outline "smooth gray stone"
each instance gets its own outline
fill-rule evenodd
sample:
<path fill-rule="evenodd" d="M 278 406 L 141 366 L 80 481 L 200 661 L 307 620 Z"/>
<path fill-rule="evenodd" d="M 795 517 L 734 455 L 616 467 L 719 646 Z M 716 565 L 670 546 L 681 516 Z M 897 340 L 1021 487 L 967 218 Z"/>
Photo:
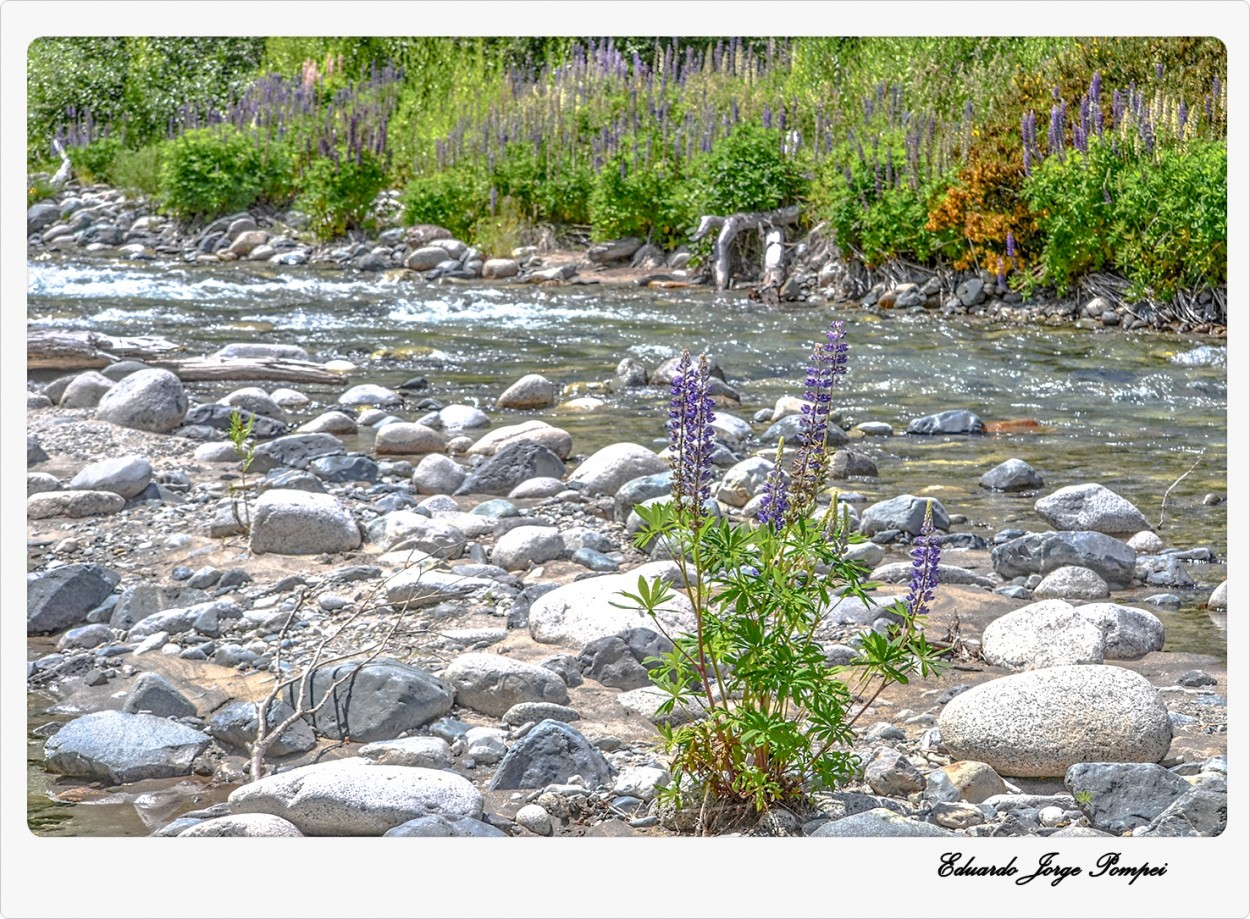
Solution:
<path fill-rule="evenodd" d="M 1129 586 L 1133 579 L 1138 559 L 1136 552 L 1124 542 L 1107 535 L 1090 531 L 1065 531 L 1028 534 L 999 544 L 990 553 L 995 572 L 1005 579 L 1036 574 L 1045 575 L 1061 567 L 1072 565 L 1089 568 L 1103 578 L 1112 589 L 1121 589 Z"/>
<path fill-rule="evenodd" d="M 214 712 L 208 723 L 207 731 L 215 740 L 246 752 L 249 744 L 256 740 L 259 723 L 257 715 L 258 703 L 247 701 L 234 701 Z M 309 751 L 317 745 L 315 735 L 304 718 L 300 718 L 287 727 L 267 751 L 269 755 L 278 757 Z M 270 705 L 267 715 L 267 726 L 270 731 L 295 712 L 291 705 L 280 699 L 275 699 Z"/>
<path fill-rule="evenodd" d="M 447 816 L 432 814 L 413 819 L 391 829 L 384 833 L 383 837 L 442 837 L 487 838 L 502 837 L 507 838 L 508 834 L 486 822 L 469 817 Z"/>
<path fill-rule="evenodd" d="M 1227 827 L 1227 793 L 1195 787 L 1181 795 L 1150 822 L 1145 835 L 1158 837 L 1219 836 Z"/>
<path fill-rule="evenodd" d="M 1148 825 L 1175 801 L 1192 789 L 1188 782 L 1159 765 L 1151 763 L 1086 762 L 1073 765 L 1065 774 L 1064 783 L 1079 807 L 1095 828 L 1118 834 Z"/>
<path fill-rule="evenodd" d="M 120 580 L 120 574 L 96 564 L 73 564 L 46 571 L 27 581 L 27 634 L 55 632 L 83 623 L 88 613 L 106 600 Z"/>
<path fill-rule="evenodd" d="M 128 713 L 139 713 L 144 712 L 160 717 L 179 718 L 197 715 L 196 706 L 192 703 L 160 674 L 151 671 L 140 675 L 128 694 L 122 710 Z"/>
<path fill-rule="evenodd" d="M 529 479 L 540 477 L 564 478 L 565 465 L 558 455 L 542 445 L 530 442 L 521 441 L 507 445 L 470 472 L 464 481 L 454 493 L 458 495 L 481 494 L 505 496 L 521 483 Z"/>
<path fill-rule="evenodd" d="M 512 746 L 497 768 L 488 785 L 489 790 L 542 788 L 549 784 L 563 784 L 573 775 L 581 775 L 591 789 L 611 781 L 611 769 L 603 754 L 589 743 L 577 730 L 566 724 L 549 719 L 541 722 Z"/>
<path fill-rule="evenodd" d="M 190 774 L 193 760 L 210 744 L 209 735 L 170 720 L 152 715 L 102 711 L 81 716 L 63 726 L 45 745 L 45 766 L 50 772 L 106 780 L 113 784 L 122 784 L 150 778 L 165 778 Z"/>
<path fill-rule="evenodd" d="M 289 429 L 287 423 L 264 415 L 258 414 L 246 408 L 216 403 L 208 403 L 195 406 L 188 411 L 183 422 L 186 426 L 197 425 L 207 426 L 222 432 L 229 432 L 233 423 L 232 418 L 236 413 L 245 427 L 250 420 L 252 425 L 250 437 L 256 439 L 267 440 L 285 435 Z"/>
<path fill-rule="evenodd" d="M 864 812 L 825 823 L 812 833 L 812 837 L 854 837 L 858 838 L 893 837 L 952 837 L 957 834 L 934 825 L 905 817 L 885 808 L 876 808 Z"/>
<path fill-rule="evenodd" d="M 907 434 L 931 435 L 942 434 L 981 434 L 985 428 L 982 419 L 970 411 L 962 410 L 950 410 L 914 419 L 908 424 Z"/>
<path fill-rule="evenodd" d="M 336 739 L 348 736 L 354 741 L 367 742 L 393 739 L 406 731 L 411 731 L 447 713 L 452 707 L 454 692 L 449 684 L 425 671 L 392 659 L 380 658 L 362 666 L 353 661 L 317 669 L 309 680 L 305 697 L 306 707 L 316 704 L 334 681 L 343 675 L 348 677 L 332 694 L 331 699 L 312 716 L 312 726 L 317 733 Z M 286 691 L 286 702 L 294 704 L 298 688 L 294 685 Z"/>

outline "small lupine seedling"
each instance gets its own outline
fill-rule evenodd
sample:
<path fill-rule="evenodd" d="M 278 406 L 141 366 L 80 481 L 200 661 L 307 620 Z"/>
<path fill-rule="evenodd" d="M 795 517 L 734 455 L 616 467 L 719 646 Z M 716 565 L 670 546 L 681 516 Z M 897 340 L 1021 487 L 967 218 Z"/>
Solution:
<path fill-rule="evenodd" d="M 245 422 L 239 410 L 234 410 L 231 415 L 227 436 L 233 446 L 240 463 L 240 481 L 229 486 L 232 513 L 236 522 L 246 534 L 250 532 L 251 519 L 247 480 L 247 474 L 254 459 L 255 446 L 250 440 L 255 421 L 255 415 L 250 413 Z"/>
<path fill-rule="evenodd" d="M 858 774 L 859 760 L 850 750 L 853 725 L 884 687 L 938 671 L 937 654 L 920 631 L 937 583 L 939 548 L 928 520 L 912 552 L 914 569 L 908 596 L 881 610 L 893 624 L 886 632 L 865 632 L 857 656 L 847 667 L 831 667 L 817 637 L 822 623 L 845 596 L 869 602 L 865 569 L 845 556 L 849 544 L 860 541 L 835 496 L 823 510 L 818 507 L 828 462 L 828 431 L 833 389 L 847 368 L 844 325 L 837 321 L 814 350 L 808 374 L 801 440 L 787 476 L 777 462 L 767 482 L 758 522 L 734 523 L 712 512 L 710 501 L 713 404 L 709 394 L 706 357 L 696 363 L 684 352 L 674 379 L 669 424 L 673 485 L 672 501 L 635 508 L 645 523 L 635 539 L 640 547 L 663 538 L 674 551 L 694 613 L 695 631 L 668 635 L 674 650 L 650 661 L 653 682 L 668 695 L 658 711 L 666 716 L 679 707 L 703 711 L 701 720 L 659 726 L 675 780 L 662 792 L 670 804 L 682 809 L 687 796 L 702 798 L 701 829 L 761 814 L 775 805 L 797 806 L 813 789 L 838 787 Z M 655 619 L 674 595 L 666 583 L 640 578 L 637 591 L 621 593 Z"/>

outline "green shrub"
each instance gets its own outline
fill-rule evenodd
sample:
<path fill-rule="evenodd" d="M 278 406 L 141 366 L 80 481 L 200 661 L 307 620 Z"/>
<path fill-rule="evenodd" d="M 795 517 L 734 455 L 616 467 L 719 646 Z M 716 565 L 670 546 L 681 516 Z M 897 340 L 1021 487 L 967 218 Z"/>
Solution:
<path fill-rule="evenodd" d="M 1087 155 L 1069 150 L 1064 158 L 1052 156 L 1044 160 L 1024 183 L 1023 194 L 1038 215 L 1042 243 L 1036 258 L 1041 267 L 1041 281 L 1062 290 L 1070 289 L 1083 275 L 1102 270 L 1114 270 L 1132 283 L 1131 296 L 1168 300 L 1180 289 L 1204 287 L 1227 280 L 1227 147 L 1221 142 L 1193 141 L 1150 154 L 1091 138 Z"/>
<path fill-rule="evenodd" d="M 409 181 L 402 196 L 403 218 L 406 225 L 426 223 L 442 226 L 458 238 L 469 238 L 474 226 L 488 210 L 488 193 L 478 175 L 467 169 L 454 169 L 417 176 Z"/>
<path fill-rule="evenodd" d="M 686 186 L 672 165 L 665 162 L 631 165 L 632 157 L 621 154 L 608 162 L 598 174 L 590 199 L 589 210 L 593 239 L 606 240 L 629 236 L 643 237 L 668 249 L 684 239 L 693 226 L 693 211 Z"/>
<path fill-rule="evenodd" d="M 703 212 L 718 214 L 771 210 L 798 202 L 807 184 L 796 163 L 782 153 L 780 133 L 755 124 L 742 123 L 729 136 L 717 142 L 700 168 L 699 197 Z"/>
<path fill-rule="evenodd" d="M 117 187 L 129 192 L 136 192 L 155 198 L 160 192 L 161 165 L 163 160 L 164 144 L 150 144 L 138 150 L 121 149 L 108 169 L 108 180 Z"/>
<path fill-rule="evenodd" d="M 485 258 L 496 258 L 509 257 L 514 250 L 523 244 L 526 222 L 516 201 L 511 197 L 504 197 L 498 201 L 495 214 L 482 218 L 474 226 L 469 237 L 475 246 L 479 248 Z"/>
<path fill-rule="evenodd" d="M 105 182 L 112 181 L 111 168 L 122 150 L 122 142 L 116 135 L 100 138 L 84 146 L 68 151 L 74 171 L 86 182 Z"/>
<path fill-rule="evenodd" d="M 386 185 L 386 175 L 382 163 L 371 151 L 361 150 L 354 157 L 341 152 L 334 156 L 315 159 L 300 178 L 301 191 L 296 199 L 296 206 L 309 214 L 311 227 L 319 238 L 325 240 L 344 236 L 348 230 L 363 227 L 373 202 Z"/>
<path fill-rule="evenodd" d="M 247 208 L 260 197 L 264 184 L 264 158 L 261 149 L 254 140 L 231 126 L 222 125 L 190 131 L 166 144 L 161 168 L 160 193 L 165 205 L 176 216 L 182 219 L 207 219 Z"/>
<path fill-rule="evenodd" d="M 853 778 L 860 764 L 849 750 L 853 724 L 885 685 L 936 672 L 939 664 L 920 627 L 936 586 L 940 552 L 928 519 L 913 551 L 914 571 L 909 596 L 892 604 L 887 615 L 895 624 L 885 634 L 867 630 L 856 658 L 848 668 L 829 667 L 816 633 L 843 596 L 865 599 L 866 570 L 844 557 L 848 542 L 861 540 L 834 499 L 823 513 L 816 508 L 830 460 L 827 439 L 832 389 L 845 368 L 844 328 L 837 321 L 812 355 L 802 437 L 788 476 L 783 474 L 781 448 L 768 479 L 757 526 L 735 523 L 709 512 L 714 413 L 705 358 L 695 364 L 685 352 L 675 374 L 669 426 L 674 476 L 672 501 L 636 508 L 645 523 L 635 539 L 641 548 L 661 539 L 678 565 L 693 613 L 694 629 L 670 635 L 673 651 L 647 661 L 653 682 L 668 695 L 658 712 L 668 714 L 678 707 L 703 710 L 705 718 L 671 726 L 661 719 L 659 730 L 672 759 L 673 781 L 661 794 L 679 808 L 690 799 L 712 818 L 703 827 L 761 814 L 775 804 L 796 804 L 817 787 L 833 788 Z M 652 617 L 663 633 L 660 613 L 675 596 L 669 584 L 639 578 L 637 591 L 621 594 Z"/>

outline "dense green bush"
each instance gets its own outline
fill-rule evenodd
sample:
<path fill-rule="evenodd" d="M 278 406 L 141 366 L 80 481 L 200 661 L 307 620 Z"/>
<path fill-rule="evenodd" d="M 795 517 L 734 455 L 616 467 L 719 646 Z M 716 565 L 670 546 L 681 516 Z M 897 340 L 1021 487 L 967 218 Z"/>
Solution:
<path fill-rule="evenodd" d="M 265 184 L 263 151 L 251 137 L 229 126 L 216 126 L 190 131 L 168 143 L 161 167 L 160 197 L 174 215 L 183 219 L 206 219 L 247 208 L 261 196 Z"/>
<path fill-rule="evenodd" d="M 480 176 L 468 169 L 454 169 L 417 176 L 409 181 L 402 195 L 403 219 L 406 225 L 426 223 L 442 226 L 458 237 L 467 238 L 478 220 L 489 212 L 489 195 Z"/>
<path fill-rule="evenodd" d="M 743 123 L 716 144 L 702 165 L 698 185 L 699 202 L 704 212 L 716 214 L 770 210 L 798 202 L 804 193 L 806 182 L 796 163 L 782 153 L 782 133 L 755 124 Z"/>
<path fill-rule="evenodd" d="M 354 157 L 340 152 L 337 156 L 316 158 L 300 178 L 301 191 L 296 200 L 296 206 L 309 214 L 311 228 L 323 240 L 344 236 L 348 230 L 363 227 L 372 204 L 386 185 L 386 175 L 382 163 L 371 151 L 361 150 Z"/>
<path fill-rule="evenodd" d="M 122 142 L 116 135 L 100 138 L 88 144 L 68 151 L 75 173 L 84 180 L 90 182 L 104 182 L 113 181 L 111 167 L 122 150 Z"/>
<path fill-rule="evenodd" d="M 108 179 L 112 184 L 129 192 L 136 192 L 152 197 L 159 196 L 161 169 L 165 147 L 159 143 L 153 143 L 136 150 L 122 149 L 108 167 Z"/>
<path fill-rule="evenodd" d="M 632 165 L 628 154 L 620 154 L 604 166 L 597 176 L 590 202 L 590 216 L 593 239 L 605 240 L 629 236 L 642 237 L 667 247 L 684 238 L 692 227 L 694 214 L 685 184 L 672 165 L 664 162 Z"/>
<path fill-rule="evenodd" d="M 1024 183 L 1023 194 L 1039 216 L 1042 243 L 1037 258 L 1041 281 L 1062 290 L 1070 289 L 1083 274 L 1112 269 L 1133 283 L 1132 295 L 1167 300 L 1181 288 L 1206 286 L 1227 279 L 1227 150 L 1223 143 L 1197 142 L 1147 155 L 1094 139 L 1085 155 L 1072 151 L 1065 157 L 1048 157 Z"/>

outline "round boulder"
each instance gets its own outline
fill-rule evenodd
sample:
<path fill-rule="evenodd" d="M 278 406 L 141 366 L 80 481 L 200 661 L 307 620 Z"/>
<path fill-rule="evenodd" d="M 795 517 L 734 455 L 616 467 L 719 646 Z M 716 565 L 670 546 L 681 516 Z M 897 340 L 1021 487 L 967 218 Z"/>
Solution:
<path fill-rule="evenodd" d="M 1052 494 L 1038 499 L 1034 506 L 1035 512 L 1058 531 L 1092 531 L 1115 536 L 1136 534 L 1150 529 L 1150 525 L 1140 510 L 1127 500 L 1099 484 L 1089 483 L 1060 488 Z"/>
<path fill-rule="evenodd" d="M 527 374 L 508 387 L 496 400 L 496 409 L 527 409 L 547 407 L 555 403 L 558 393 L 556 385 L 541 374 Z"/>
<path fill-rule="evenodd" d="M 302 555 L 343 552 L 358 548 L 361 543 L 361 533 L 353 517 L 333 496 L 291 489 L 272 489 L 261 493 L 253 509 L 249 544 L 252 551 L 288 555 Z"/>
<path fill-rule="evenodd" d="M 1038 472 L 1030 465 L 1022 460 L 1013 458 L 1001 463 L 981 476 L 979 483 L 981 487 L 995 491 L 1010 492 L 1025 491 L 1043 487 L 1044 481 Z"/>
<path fill-rule="evenodd" d="M 509 571 L 524 569 L 531 564 L 538 565 L 558 558 L 565 552 L 565 544 L 559 530 L 553 527 L 537 526 L 519 526 L 507 531 L 498 539 L 490 557 L 491 563 Z"/>
<path fill-rule="evenodd" d="M 1040 600 L 1055 598 L 1073 600 L 1100 600 L 1109 597 L 1110 593 L 1106 581 L 1096 572 L 1088 568 L 1070 565 L 1058 568 L 1046 575 L 1033 590 L 1033 596 Z"/>
<path fill-rule="evenodd" d="M 168 433 L 180 425 L 187 414 L 189 401 L 181 381 L 173 372 L 161 369 L 146 369 L 127 376 L 102 395 L 96 409 L 95 417 L 122 426 L 155 433 Z"/>
<path fill-rule="evenodd" d="M 993 665 L 1015 670 L 1077 664 L 1101 664 L 1105 656 L 1105 638 L 1102 630 L 1077 612 L 1075 607 L 1061 599 L 1051 599 L 1031 604 L 1011 612 L 995 620 L 985 627 L 982 637 L 982 653 L 986 661 Z"/>
<path fill-rule="evenodd" d="M 625 483 L 640 477 L 666 471 L 669 467 L 668 462 L 648 448 L 632 443 L 623 442 L 605 446 L 587 458 L 568 479 L 570 484 L 576 483 L 590 493 L 612 495 Z"/>
<path fill-rule="evenodd" d="M 1120 667 L 1098 664 L 1053 667 L 1009 676 L 979 685 L 951 699 L 939 717 L 938 727 L 945 745 L 956 758 L 983 761 L 1003 777 L 1062 777 L 1071 765 L 1086 762 L 1158 762 L 1168 751 L 1172 734 L 1167 710 L 1157 691 L 1146 678 Z"/>

